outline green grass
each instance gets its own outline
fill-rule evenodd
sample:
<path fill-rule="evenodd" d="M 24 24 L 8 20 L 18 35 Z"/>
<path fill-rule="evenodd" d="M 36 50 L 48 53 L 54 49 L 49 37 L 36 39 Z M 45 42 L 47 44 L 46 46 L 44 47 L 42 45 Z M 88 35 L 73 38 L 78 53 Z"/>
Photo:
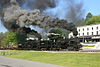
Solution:
<path fill-rule="evenodd" d="M 7 55 L 7 57 L 9 57 L 21 59 L 27 60 L 40 62 L 52 64 L 61 65 L 71 67 L 100 67 L 100 53 L 66 53 L 68 52 L 64 53 L 57 53 L 43 52 L 36 52 L 22 51 L 13 51 L 11 55 Z M 15 52 L 17 53 L 14 53 Z"/>
<path fill-rule="evenodd" d="M 82 47 L 95 47 L 95 45 L 85 45 Z"/>

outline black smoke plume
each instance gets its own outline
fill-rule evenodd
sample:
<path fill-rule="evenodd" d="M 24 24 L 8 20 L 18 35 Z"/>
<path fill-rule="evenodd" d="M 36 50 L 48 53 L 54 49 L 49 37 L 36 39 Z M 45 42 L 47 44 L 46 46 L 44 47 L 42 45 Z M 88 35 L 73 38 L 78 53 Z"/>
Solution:
<path fill-rule="evenodd" d="M 56 7 L 55 6 L 54 0 L 50 1 L 52 0 L 29 0 L 25 2 L 25 5 L 29 7 L 27 8 L 33 9 L 31 10 L 36 9 L 40 9 L 42 11 L 46 9 L 48 8 L 46 7 L 54 8 L 52 7 Z"/>
<path fill-rule="evenodd" d="M 68 12 L 66 16 L 68 20 L 78 26 L 84 23 L 84 19 L 85 9 L 83 7 L 83 1 L 82 1 L 79 3 L 75 3 L 75 0 L 73 1 L 74 0 L 70 0 L 69 3 Z M 73 5 L 74 5 L 74 6 L 73 7 Z"/>
<path fill-rule="evenodd" d="M 84 23 L 84 19 L 85 9 L 83 8 L 84 4 L 83 6 L 83 1 L 78 2 L 77 0 L 17 0 L 17 1 L 21 7 L 27 8 L 31 10 L 36 9 L 38 9 L 42 11 L 40 12 L 44 11 L 42 12 L 49 13 L 47 14 L 54 16 L 52 17 L 57 17 L 58 18 L 68 20 L 66 21 L 71 22 L 78 26 L 78 25 L 82 25 L 80 24 Z M 5 7 L 9 5 L 10 1 L 11 0 L 0 0 L 0 13 L 3 14 L 1 13 L 2 7 Z"/>
<path fill-rule="evenodd" d="M 59 17 L 57 18 L 68 20 L 66 21 L 71 22 L 78 26 L 78 25 L 82 24 L 83 21 L 84 23 L 83 17 L 84 19 L 85 10 L 83 6 L 84 6 L 83 3 L 83 1 L 75 0 L 54 0 L 55 2 L 55 8 L 50 8 L 50 7 L 45 10 L 44 11 L 44 12 L 49 14 L 50 15 L 54 17 Z"/>
<path fill-rule="evenodd" d="M 27 8 L 32 10 L 35 9 L 40 9 L 42 11 L 46 9 L 47 7 L 51 7 L 51 8 L 55 7 L 55 4 L 53 0 L 52 1 L 50 0 L 16 0 L 22 8 L 24 5 L 26 7 L 27 5 Z M 2 8 L 8 6 L 10 2 L 10 0 L 0 0 L 0 10 L 2 10 Z"/>
<path fill-rule="evenodd" d="M 37 36 L 39 34 L 34 31 L 30 29 L 25 28 L 26 24 L 28 27 L 29 25 L 38 26 L 42 28 L 46 28 L 44 29 L 49 28 L 62 28 L 73 32 L 76 37 L 77 33 L 77 29 L 76 29 L 74 24 L 70 23 L 69 23 L 65 20 L 61 20 L 57 18 L 55 18 L 55 19 L 46 14 L 42 14 L 41 15 L 40 10 L 36 9 L 32 11 L 23 10 L 19 5 L 17 1 L 15 0 L 10 0 L 10 5 L 4 8 L 3 7 L 2 16 L 2 21 L 4 25 L 7 29 L 11 31 L 20 33 L 23 32 L 29 34 L 33 32 L 36 34 L 33 34 Z"/>

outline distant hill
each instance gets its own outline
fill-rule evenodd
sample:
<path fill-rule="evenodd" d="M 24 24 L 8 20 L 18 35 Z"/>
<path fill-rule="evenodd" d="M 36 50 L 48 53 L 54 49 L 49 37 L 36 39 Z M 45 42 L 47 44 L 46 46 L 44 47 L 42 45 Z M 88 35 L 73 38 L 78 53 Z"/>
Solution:
<path fill-rule="evenodd" d="M 86 21 L 84 25 L 91 25 L 96 24 L 100 24 L 100 15 L 98 16 L 94 16 L 91 18 L 87 20 L 89 21 Z"/>

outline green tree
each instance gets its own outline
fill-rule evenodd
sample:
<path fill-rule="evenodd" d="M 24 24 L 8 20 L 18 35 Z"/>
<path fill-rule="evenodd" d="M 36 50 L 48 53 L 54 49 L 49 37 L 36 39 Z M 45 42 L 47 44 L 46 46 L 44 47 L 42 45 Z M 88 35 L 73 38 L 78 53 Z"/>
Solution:
<path fill-rule="evenodd" d="M 86 22 L 91 18 L 92 18 L 93 15 L 89 12 L 86 17 L 85 22 Z"/>
<path fill-rule="evenodd" d="M 3 46 L 14 45 L 18 45 L 16 44 L 22 43 L 26 40 L 27 36 L 26 34 L 20 34 L 11 32 L 7 32 L 3 33 L 1 31 L 0 36 L 0 47 Z"/>
<path fill-rule="evenodd" d="M 68 37 L 69 31 L 64 29 L 53 29 L 48 33 L 52 33 L 59 34 L 60 37 Z M 52 37 L 52 35 L 47 37 L 50 37 L 48 38 Z M 54 37 L 54 36 L 53 35 L 53 37 Z"/>
<path fill-rule="evenodd" d="M 62 33 L 63 33 L 61 29 L 53 29 L 48 33 L 53 33 L 62 35 Z"/>
<path fill-rule="evenodd" d="M 6 46 L 11 45 L 17 45 L 18 43 L 16 35 L 17 34 L 12 32 L 8 34 L 6 41 Z"/>
<path fill-rule="evenodd" d="M 28 35 L 22 34 L 20 34 L 11 32 L 11 33 L 8 34 L 6 42 L 6 45 L 19 45 L 17 44 L 22 43 L 26 40 L 27 36 Z"/>
<path fill-rule="evenodd" d="M 0 47 L 2 46 L 6 46 L 6 38 L 3 38 L 1 42 Z"/>
<path fill-rule="evenodd" d="M 5 33 L 1 32 L 0 35 L 0 46 L 1 46 L 5 45 L 7 33 Z"/>
<path fill-rule="evenodd" d="M 3 33 L 1 31 L 0 36 L 0 45 L 1 47 L 1 42 L 3 38 L 2 37 Z"/>
<path fill-rule="evenodd" d="M 18 45 L 20 43 L 26 42 L 25 41 L 27 37 L 27 35 L 25 34 L 20 34 L 18 33 L 16 34 L 17 40 Z"/>

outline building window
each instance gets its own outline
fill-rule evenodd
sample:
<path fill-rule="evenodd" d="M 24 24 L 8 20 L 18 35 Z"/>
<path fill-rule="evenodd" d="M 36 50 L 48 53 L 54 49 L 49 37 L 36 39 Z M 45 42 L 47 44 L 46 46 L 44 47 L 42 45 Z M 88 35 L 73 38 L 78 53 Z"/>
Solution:
<path fill-rule="evenodd" d="M 89 28 L 86 29 L 89 30 Z"/>
<path fill-rule="evenodd" d="M 92 34 L 93 36 L 93 31 Z"/>
<path fill-rule="evenodd" d="M 93 26 L 92 29 L 93 31 Z"/>
<path fill-rule="evenodd" d="M 80 28 L 79 31 L 80 33 Z"/>
<path fill-rule="evenodd" d="M 79 35 L 80 37 L 80 32 Z"/>
<path fill-rule="evenodd" d="M 84 32 L 83 35 L 84 37 Z"/>
<path fill-rule="evenodd" d="M 89 35 L 89 32 L 87 32 L 87 35 Z"/>
<path fill-rule="evenodd" d="M 98 32 L 97 30 L 97 34 L 98 36 Z"/>
<path fill-rule="evenodd" d="M 95 28 L 98 29 L 98 27 Z"/>
<path fill-rule="evenodd" d="M 83 30 L 84 32 L 84 27 Z"/>

